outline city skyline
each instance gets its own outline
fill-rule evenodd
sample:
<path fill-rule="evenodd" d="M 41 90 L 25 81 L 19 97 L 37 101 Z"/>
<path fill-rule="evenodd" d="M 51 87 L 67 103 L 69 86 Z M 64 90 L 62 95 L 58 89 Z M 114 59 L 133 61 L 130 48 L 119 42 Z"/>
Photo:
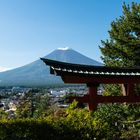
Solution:
<path fill-rule="evenodd" d="M 119 1 L 99 0 L 39 0 L 41 1 L 35 0 L 6 0 L 4 1 L 0 0 L 0 16 L 1 20 L 0 25 L 0 69 L 5 68 L 14 68 L 22 66 L 32 62 L 50 53 L 54 50 L 58 48 L 63 48 L 68 47 L 73 49 L 93 59 L 101 62 L 100 55 L 101 57 L 101 53 L 98 46 L 101 45 L 101 40 L 105 40 L 109 38 L 108 31 L 110 27 L 111 22 L 122 15 L 122 8 L 123 2 L 127 2 L 125 3 L 130 5 L 133 0 L 117 0 Z M 140 0 L 136 0 L 133 2 L 140 2 Z"/>

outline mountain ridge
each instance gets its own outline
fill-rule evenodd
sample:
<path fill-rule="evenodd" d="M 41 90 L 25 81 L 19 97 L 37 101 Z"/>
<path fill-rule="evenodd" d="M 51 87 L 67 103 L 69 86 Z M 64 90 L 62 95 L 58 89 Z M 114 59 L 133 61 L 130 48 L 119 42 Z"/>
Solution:
<path fill-rule="evenodd" d="M 45 63 L 39 59 L 26 65 L 10 70 L 4 72 L 0 72 L 0 86 L 45 86 L 60 85 L 64 85 L 64 84 L 60 77 L 56 76 L 50 74 L 49 67 L 45 65 Z M 72 63 L 79 64 L 99 65 L 103 65 L 102 64 L 83 55 L 76 51 L 72 49 L 57 49 L 45 56 L 43 57 L 46 58 L 51 59 L 59 61 Z"/>

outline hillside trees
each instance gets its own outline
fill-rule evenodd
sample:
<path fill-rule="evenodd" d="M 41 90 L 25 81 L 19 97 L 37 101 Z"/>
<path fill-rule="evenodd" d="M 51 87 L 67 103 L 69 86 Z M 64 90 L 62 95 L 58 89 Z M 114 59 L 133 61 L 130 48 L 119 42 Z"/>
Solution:
<path fill-rule="evenodd" d="M 44 90 L 40 91 L 41 92 L 37 91 L 30 91 L 30 92 L 25 94 L 23 98 L 21 98 L 19 104 L 17 105 L 16 116 L 18 118 L 30 118 L 34 117 L 35 118 L 47 116 L 50 112 L 51 111 L 49 107 L 50 105 L 50 99 L 47 92 Z"/>

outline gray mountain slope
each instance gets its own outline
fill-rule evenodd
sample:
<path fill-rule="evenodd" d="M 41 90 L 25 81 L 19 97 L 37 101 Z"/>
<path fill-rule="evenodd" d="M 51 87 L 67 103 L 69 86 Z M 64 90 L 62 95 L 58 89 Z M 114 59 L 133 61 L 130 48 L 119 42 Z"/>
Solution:
<path fill-rule="evenodd" d="M 47 66 L 39 59 L 31 63 L 21 67 L 15 69 L 0 73 L 0 86 L 47 86 L 62 85 L 64 84 L 60 77 L 52 75 L 50 73 L 49 67 Z M 83 55 L 71 49 L 64 50 L 58 49 L 44 57 L 51 59 L 65 62 L 81 64 L 96 65 L 102 65 L 102 64 Z"/>
<path fill-rule="evenodd" d="M 78 64 L 93 65 L 98 65 L 96 66 L 102 65 L 101 63 L 94 60 L 83 55 L 76 51 L 72 49 L 70 49 L 64 50 L 58 49 L 54 51 L 45 57 L 47 58 L 60 61 L 72 63 Z"/>

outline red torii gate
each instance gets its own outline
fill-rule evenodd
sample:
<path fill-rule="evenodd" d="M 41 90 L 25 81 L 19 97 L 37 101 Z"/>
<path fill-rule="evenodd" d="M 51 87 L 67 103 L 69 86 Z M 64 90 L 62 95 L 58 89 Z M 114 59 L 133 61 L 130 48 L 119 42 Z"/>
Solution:
<path fill-rule="evenodd" d="M 98 103 L 113 103 L 118 102 L 122 103 L 124 102 L 131 103 L 140 102 L 140 96 L 136 96 L 134 90 L 134 88 L 135 84 L 140 83 L 140 67 L 135 67 L 131 68 L 121 67 L 122 68 L 116 67 L 98 66 L 88 65 L 74 64 L 57 61 L 43 58 L 40 59 L 47 63 L 45 64 L 50 66 L 50 73 L 53 74 L 60 76 L 65 83 L 82 84 L 87 84 L 88 90 L 88 94 L 82 97 L 70 97 L 71 101 L 75 99 L 80 102 L 83 103 L 88 103 L 89 107 L 89 110 L 93 111 L 97 107 Z M 100 84 L 123 84 L 123 96 L 102 96 L 97 94 L 97 88 Z"/>

